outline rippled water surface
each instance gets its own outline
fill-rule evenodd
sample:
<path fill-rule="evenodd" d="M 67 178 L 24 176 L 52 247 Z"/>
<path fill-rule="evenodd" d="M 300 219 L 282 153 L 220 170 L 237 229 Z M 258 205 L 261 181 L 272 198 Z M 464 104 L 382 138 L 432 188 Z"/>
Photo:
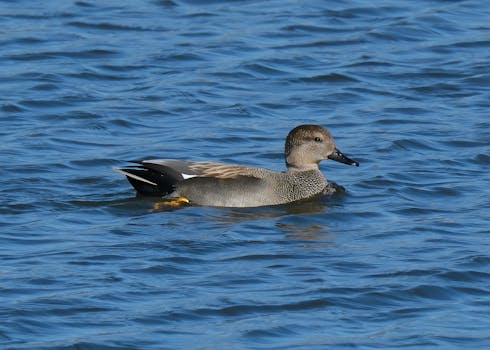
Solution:
<path fill-rule="evenodd" d="M 210 1 L 188 0 L 125 1 L 25 1 L 0 1 L 0 348 L 5 349 L 359 349 L 400 348 L 486 349 L 490 347 L 490 8 L 486 1 Z M 331 130 L 341 151 L 362 163 L 358 169 L 327 161 L 320 166 L 327 176 L 347 190 L 329 199 L 284 206 L 243 209 L 192 207 L 168 211 L 154 209 L 153 199 L 137 198 L 128 182 L 112 169 L 126 160 L 153 157 L 236 162 L 283 170 L 283 142 L 288 130 L 301 123 L 323 124 Z"/>

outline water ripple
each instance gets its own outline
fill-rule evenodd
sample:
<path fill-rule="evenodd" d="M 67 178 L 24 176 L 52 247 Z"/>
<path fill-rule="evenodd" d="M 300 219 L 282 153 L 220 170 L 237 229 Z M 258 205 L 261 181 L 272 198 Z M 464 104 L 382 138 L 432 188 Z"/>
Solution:
<path fill-rule="evenodd" d="M 489 7 L 479 1 L 371 3 L 367 1 L 345 2 L 156 0 L 141 2 L 51 2 L 3 2 L 1 11 L 0 132 L 1 185 L 0 218 L 0 309 L 0 349 L 258 348 L 297 349 L 410 347 L 456 349 L 489 347 L 487 312 L 490 306 L 489 207 L 488 173 L 489 163 Z M 291 128 L 301 123 L 326 125 L 334 135 L 337 147 L 362 164 L 356 169 L 329 161 L 321 162 L 321 169 L 338 190 L 337 195 L 282 206 L 246 209 L 193 207 L 158 209 L 158 199 L 137 196 L 125 179 L 111 169 L 132 159 L 165 158 L 224 161 L 284 170 L 284 137 Z"/>

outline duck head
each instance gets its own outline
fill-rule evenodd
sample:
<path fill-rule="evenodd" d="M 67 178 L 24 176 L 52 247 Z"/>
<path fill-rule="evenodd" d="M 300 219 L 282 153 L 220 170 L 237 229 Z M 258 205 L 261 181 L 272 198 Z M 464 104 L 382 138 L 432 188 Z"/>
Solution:
<path fill-rule="evenodd" d="M 329 131 L 320 125 L 300 125 L 291 130 L 286 138 L 285 147 L 285 151 L 286 165 L 288 169 L 297 170 L 305 170 L 318 169 L 319 162 L 326 159 L 331 159 L 348 165 L 359 166 L 358 162 L 351 159 L 346 156 L 336 148 L 334 141 Z"/>

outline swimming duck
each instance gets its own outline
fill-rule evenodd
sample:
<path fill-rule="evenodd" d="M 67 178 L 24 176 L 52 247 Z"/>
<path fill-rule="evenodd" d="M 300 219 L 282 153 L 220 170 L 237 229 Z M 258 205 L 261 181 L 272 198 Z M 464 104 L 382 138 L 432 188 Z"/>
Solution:
<path fill-rule="evenodd" d="M 290 131 L 285 142 L 285 151 L 286 171 L 275 171 L 260 167 L 204 161 L 189 161 L 170 159 L 161 159 L 137 161 L 135 166 L 130 166 L 114 169 L 127 177 L 132 186 L 142 195 L 163 197 L 167 204 L 171 206 L 189 204 L 208 206 L 235 207 L 252 207 L 283 204 L 331 193 L 335 191 L 319 169 L 319 162 L 328 158 L 348 165 L 359 166 L 358 162 L 347 157 L 338 150 L 329 131 L 320 125 L 300 125 Z"/>

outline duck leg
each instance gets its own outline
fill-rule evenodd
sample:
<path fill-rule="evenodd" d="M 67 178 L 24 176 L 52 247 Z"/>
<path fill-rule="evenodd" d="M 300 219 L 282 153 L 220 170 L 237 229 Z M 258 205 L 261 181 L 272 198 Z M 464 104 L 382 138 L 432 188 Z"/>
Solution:
<path fill-rule="evenodd" d="M 166 207 L 178 207 L 190 204 L 190 200 L 188 198 L 179 196 L 179 197 L 165 199 L 161 201 L 154 203 L 153 206 L 154 209 L 160 209 Z"/>

